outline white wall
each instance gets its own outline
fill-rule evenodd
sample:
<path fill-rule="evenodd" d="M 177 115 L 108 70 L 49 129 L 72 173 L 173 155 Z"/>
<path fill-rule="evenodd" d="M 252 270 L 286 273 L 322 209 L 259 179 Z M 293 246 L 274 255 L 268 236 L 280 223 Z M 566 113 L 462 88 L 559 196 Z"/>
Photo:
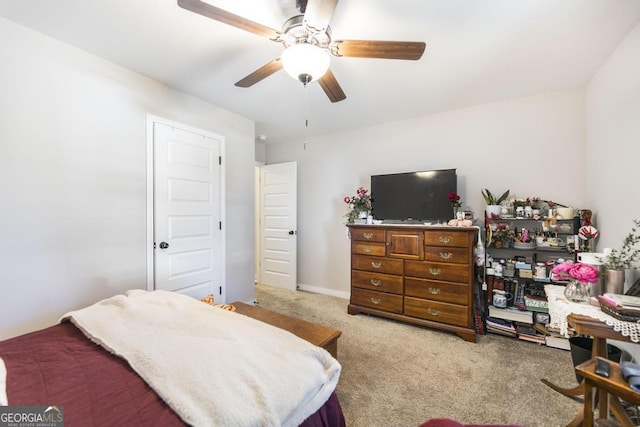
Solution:
<path fill-rule="evenodd" d="M 344 223 L 347 208 L 343 201 L 344 196 L 354 194 L 359 185 L 369 188 L 371 174 L 457 167 L 459 192 L 465 208 L 470 208 L 482 217 L 484 202 L 480 193 L 481 188 L 488 188 L 495 193 L 509 189 L 517 197 L 537 196 L 577 207 L 586 207 L 585 175 L 584 92 L 580 88 L 490 104 L 371 127 L 289 143 L 267 145 L 267 164 L 296 160 L 298 164 L 298 281 L 301 286 L 321 288 L 328 293 L 349 295 L 349 244 Z"/>
<path fill-rule="evenodd" d="M 637 24 L 600 68 L 586 89 L 587 162 L 585 163 L 587 184 L 587 199 L 597 208 L 599 217 L 598 225 L 601 232 L 597 248 L 598 252 L 607 247 L 620 249 L 624 238 L 630 231 L 634 219 L 640 219 L 640 180 L 638 174 L 640 154 L 640 24 Z M 617 342 L 615 344 L 629 352 L 637 362 L 640 358 L 640 349 L 634 344 Z M 637 270 L 629 273 L 627 287 L 640 276 Z"/>
<path fill-rule="evenodd" d="M 254 122 L 167 87 L 140 75 L 0 18 L 0 158 L 0 339 L 52 324 L 65 312 L 132 288 L 145 288 L 146 261 L 145 126 L 148 113 L 223 135 L 226 139 L 226 221 L 226 296 L 229 301 L 253 299 L 253 208 Z"/>
<path fill-rule="evenodd" d="M 598 250 L 607 247 L 620 249 L 624 238 L 630 231 L 634 219 L 640 219 L 640 178 L 638 173 L 640 161 L 640 23 L 629 34 L 600 68 L 586 89 L 586 97 L 587 161 L 585 165 L 587 185 L 587 197 L 591 204 L 598 207 L 599 225 L 601 232 L 598 244 Z"/>

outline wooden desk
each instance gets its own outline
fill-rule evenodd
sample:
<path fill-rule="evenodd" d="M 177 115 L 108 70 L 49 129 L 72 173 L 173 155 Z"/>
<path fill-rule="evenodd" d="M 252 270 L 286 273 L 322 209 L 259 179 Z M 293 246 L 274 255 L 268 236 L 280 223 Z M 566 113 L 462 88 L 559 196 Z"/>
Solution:
<path fill-rule="evenodd" d="M 341 335 L 341 331 L 299 319 L 287 316 L 259 307 L 239 302 L 234 302 L 230 305 L 236 306 L 236 312 L 279 328 L 286 330 L 307 341 L 328 351 L 333 357 L 337 358 L 337 340 Z"/>
<path fill-rule="evenodd" d="M 619 364 L 611 361 L 609 361 L 611 367 L 610 372 L 610 376 L 607 378 L 600 376 L 595 373 L 595 362 L 598 358 L 593 358 L 579 365 L 575 368 L 576 372 L 583 376 L 585 380 L 585 397 L 583 411 L 583 427 L 592 427 L 594 419 L 593 393 L 594 389 L 598 391 L 600 401 L 604 400 L 610 403 L 611 410 L 624 427 L 634 427 L 633 423 L 620 403 L 619 398 L 627 402 L 635 404 L 640 404 L 640 393 L 634 391 L 624 379 L 621 373 Z M 606 405 L 600 404 L 599 418 L 608 418 L 609 412 Z"/>
<path fill-rule="evenodd" d="M 619 332 L 614 331 L 612 327 L 597 319 L 587 316 L 575 314 L 571 314 L 567 316 L 567 321 L 570 326 L 574 328 L 577 333 L 582 335 L 593 336 L 592 358 L 599 357 L 606 358 L 606 339 L 612 339 L 622 341 L 631 342 L 630 338 L 624 336 Z M 543 383 L 562 394 L 569 397 L 585 396 L 585 379 L 576 387 L 569 389 L 560 387 L 542 378 Z M 579 412 L 568 426 L 581 426 L 583 419 L 583 412 Z M 608 402 L 606 394 L 601 392 L 599 402 L 600 408 L 608 408 Z"/>

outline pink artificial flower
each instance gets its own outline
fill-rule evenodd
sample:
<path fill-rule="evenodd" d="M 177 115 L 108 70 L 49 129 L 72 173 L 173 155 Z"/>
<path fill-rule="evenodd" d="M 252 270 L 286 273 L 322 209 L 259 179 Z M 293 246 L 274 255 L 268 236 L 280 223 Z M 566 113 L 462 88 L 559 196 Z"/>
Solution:
<path fill-rule="evenodd" d="M 569 272 L 573 266 L 573 262 L 572 261 L 568 261 L 557 265 L 552 268 L 551 273 L 559 278 L 563 280 L 567 280 L 571 278 Z"/>
<path fill-rule="evenodd" d="M 572 266 L 568 274 L 577 280 L 582 283 L 594 283 L 598 281 L 598 270 L 594 266 L 587 264 L 577 263 Z"/>
<path fill-rule="evenodd" d="M 551 273 L 561 280 L 569 280 L 574 279 L 581 283 L 594 283 L 598 281 L 598 269 L 592 265 L 580 263 L 575 263 L 571 261 L 569 261 L 556 265 L 551 271 Z"/>
<path fill-rule="evenodd" d="M 350 197 L 346 196 L 344 198 L 344 202 L 346 203 L 350 203 Z"/>

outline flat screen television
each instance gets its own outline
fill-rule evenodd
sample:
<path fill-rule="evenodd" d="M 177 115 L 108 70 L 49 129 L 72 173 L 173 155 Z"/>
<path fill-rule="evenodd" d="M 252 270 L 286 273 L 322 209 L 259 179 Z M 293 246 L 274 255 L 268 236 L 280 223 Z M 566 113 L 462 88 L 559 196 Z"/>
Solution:
<path fill-rule="evenodd" d="M 372 213 L 375 219 L 383 220 L 384 223 L 408 222 L 420 223 L 425 222 L 445 222 L 453 217 L 453 211 L 448 196 L 449 192 L 457 194 L 457 180 L 456 169 L 447 169 L 445 170 L 434 170 L 378 175 L 371 175 Z"/>

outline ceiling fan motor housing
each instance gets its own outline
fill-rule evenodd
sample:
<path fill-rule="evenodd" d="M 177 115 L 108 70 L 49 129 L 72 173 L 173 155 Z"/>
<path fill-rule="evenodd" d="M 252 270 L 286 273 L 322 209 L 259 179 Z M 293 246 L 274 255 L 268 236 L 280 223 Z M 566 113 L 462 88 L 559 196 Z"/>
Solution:
<path fill-rule="evenodd" d="M 319 47 L 327 50 L 331 42 L 330 29 L 328 26 L 326 31 L 318 31 L 311 28 L 303 23 L 304 15 L 298 15 L 291 18 L 284 23 L 281 38 L 282 42 L 285 47 L 289 47 L 298 44 L 308 43 Z"/>

